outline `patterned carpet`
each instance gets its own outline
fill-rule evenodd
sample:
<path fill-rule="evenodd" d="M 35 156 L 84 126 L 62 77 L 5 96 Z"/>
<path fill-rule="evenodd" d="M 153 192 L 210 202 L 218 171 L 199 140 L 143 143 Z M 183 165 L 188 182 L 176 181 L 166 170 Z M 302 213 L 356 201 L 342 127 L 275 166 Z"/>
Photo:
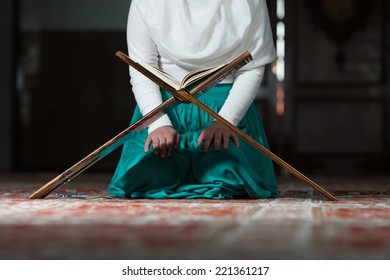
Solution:
<path fill-rule="evenodd" d="M 58 174 L 26 173 L 0 173 L 0 259 L 390 259 L 390 177 L 342 178 L 311 178 L 340 199 L 332 203 L 293 177 L 279 178 L 280 198 L 269 200 L 229 200 L 223 201 L 201 200 L 123 200 L 108 197 L 105 188 L 112 174 L 83 174 L 43 200 L 28 200 L 27 196 Z"/>

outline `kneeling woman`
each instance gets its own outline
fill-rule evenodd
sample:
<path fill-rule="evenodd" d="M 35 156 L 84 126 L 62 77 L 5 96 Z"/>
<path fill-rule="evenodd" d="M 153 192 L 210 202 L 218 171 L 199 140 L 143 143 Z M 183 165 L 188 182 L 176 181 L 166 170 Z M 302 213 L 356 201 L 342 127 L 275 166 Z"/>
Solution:
<path fill-rule="evenodd" d="M 129 55 L 135 61 L 143 60 L 158 67 L 181 80 L 189 71 L 205 67 L 223 64 L 233 59 L 245 51 L 250 51 L 254 60 L 236 73 L 198 99 L 235 125 L 264 146 L 268 147 L 267 141 L 257 109 L 253 103 L 261 83 L 265 66 L 276 58 L 265 0 L 197 1 L 185 0 L 181 1 L 167 0 L 133 0 L 129 12 L 127 31 Z M 245 142 L 238 139 L 236 135 L 191 103 L 182 103 L 142 131 L 132 132 L 122 151 L 122 155 L 108 189 L 110 194 L 125 198 L 202 198 L 213 199 L 236 198 L 268 198 L 277 196 L 277 187 L 272 161 Z M 137 103 L 132 122 L 134 122 L 172 96 L 134 69 L 130 68 L 131 84 Z"/>

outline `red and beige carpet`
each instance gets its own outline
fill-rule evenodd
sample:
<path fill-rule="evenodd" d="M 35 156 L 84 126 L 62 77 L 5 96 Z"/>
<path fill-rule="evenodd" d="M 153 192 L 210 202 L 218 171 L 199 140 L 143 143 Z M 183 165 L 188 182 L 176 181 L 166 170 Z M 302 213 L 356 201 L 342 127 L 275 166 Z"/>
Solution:
<path fill-rule="evenodd" d="M 129 200 L 109 198 L 105 190 L 111 174 L 98 174 L 90 173 L 81 175 L 43 200 L 28 200 L 27 196 L 58 174 L 26 173 L 0 173 L 0 259 L 390 259 L 390 177 L 312 178 L 318 183 L 337 197 L 340 201 L 330 202 L 294 177 L 279 178 L 280 198 L 269 200 L 228 200 L 224 201 L 202 200 Z"/>

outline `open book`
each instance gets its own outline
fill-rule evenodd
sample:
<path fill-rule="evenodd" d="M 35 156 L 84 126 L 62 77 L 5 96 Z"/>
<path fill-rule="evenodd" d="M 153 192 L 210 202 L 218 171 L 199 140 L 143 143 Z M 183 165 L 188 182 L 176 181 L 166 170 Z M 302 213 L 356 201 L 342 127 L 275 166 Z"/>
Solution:
<path fill-rule="evenodd" d="M 184 77 L 182 81 L 179 81 L 167 73 L 148 63 L 144 62 L 135 62 L 122 52 L 118 51 L 115 56 L 117 56 L 129 65 L 144 75 L 163 89 L 171 93 L 174 93 L 183 89 L 193 93 L 206 91 L 213 87 L 222 81 L 228 76 L 234 73 L 253 59 L 251 55 L 248 51 L 245 52 L 232 61 L 223 65 L 198 69 L 190 72 Z"/>
<path fill-rule="evenodd" d="M 178 81 L 178 80 L 162 70 L 148 63 L 143 61 L 139 61 L 138 63 L 151 72 L 156 76 L 168 84 L 176 90 L 179 90 L 187 87 L 207 77 L 216 72 L 220 69 L 226 65 L 226 64 L 218 66 L 203 68 L 191 71 L 184 77 L 182 81 Z"/>

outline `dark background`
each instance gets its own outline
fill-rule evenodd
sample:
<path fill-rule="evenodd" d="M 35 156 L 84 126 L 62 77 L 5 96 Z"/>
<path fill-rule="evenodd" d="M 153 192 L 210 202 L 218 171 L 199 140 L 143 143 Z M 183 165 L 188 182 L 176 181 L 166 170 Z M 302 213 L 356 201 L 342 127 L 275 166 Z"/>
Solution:
<path fill-rule="evenodd" d="M 127 127 L 134 107 L 134 99 L 131 92 L 127 66 L 113 55 L 118 50 L 126 51 L 126 37 L 125 30 L 129 1 L 96 1 L 2 0 L 0 9 L 0 171 L 60 171 L 72 165 Z M 284 110 L 282 115 L 277 115 L 277 81 L 270 65 L 267 69 L 267 73 L 256 103 L 261 113 L 272 151 L 303 172 L 322 174 L 385 174 L 390 166 L 390 112 L 390 73 L 389 69 L 390 17 L 390 5 L 383 0 L 299 0 L 286 2 L 285 25 L 285 51 Z M 121 150 L 118 150 L 94 166 L 91 170 L 113 172 Z M 269 0 L 268 4 L 276 39 L 276 28 L 278 21 L 276 7 L 277 0 Z"/>

